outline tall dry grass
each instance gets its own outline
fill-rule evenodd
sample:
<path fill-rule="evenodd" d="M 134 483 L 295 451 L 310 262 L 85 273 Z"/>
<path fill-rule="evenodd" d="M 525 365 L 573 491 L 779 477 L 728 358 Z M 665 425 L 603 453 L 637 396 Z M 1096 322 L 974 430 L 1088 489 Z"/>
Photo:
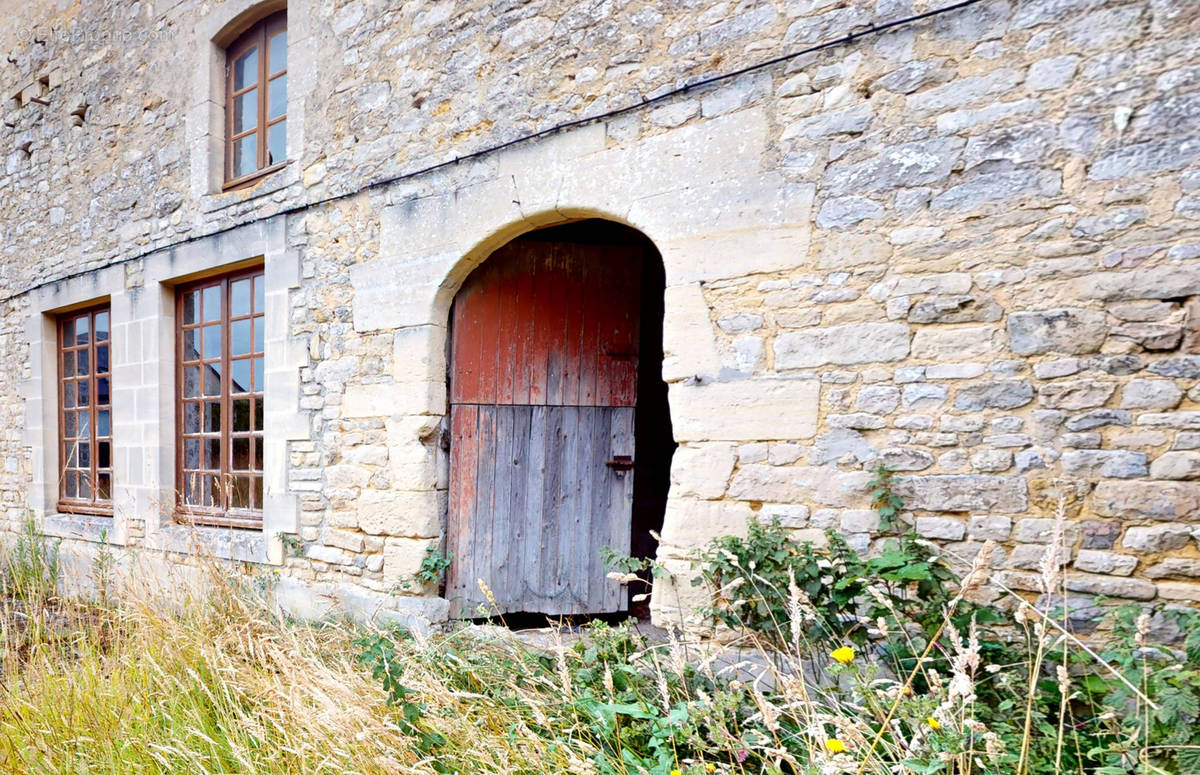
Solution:
<path fill-rule="evenodd" d="M 823 618 L 797 586 L 767 592 L 785 598 L 790 618 L 770 640 L 749 631 L 733 643 L 687 642 L 674 636 L 652 642 L 624 629 L 595 627 L 584 637 L 551 629 L 543 646 L 534 649 L 501 630 L 465 628 L 428 636 L 371 630 L 345 622 L 299 623 L 280 617 L 261 587 L 211 564 L 204 596 L 168 600 L 123 587 L 102 604 L 64 601 L 56 596 L 54 548 L 33 535 L 0 569 L 0 773 L 485 773 L 632 775 L 735 773 L 1016 775 L 1086 770 L 1059 764 L 1080 759 L 1079 719 L 1072 717 L 1084 668 L 1125 684 L 1129 701 L 1119 712 L 1150 714 L 1159 708 L 1135 673 L 1120 669 L 1072 633 L 1054 611 L 1011 593 L 1027 647 L 1011 666 L 988 663 L 977 625 L 955 626 L 954 610 L 987 577 L 986 548 L 945 608 L 935 636 L 920 641 L 911 632 L 876 632 L 876 638 L 904 641 L 918 657 L 909 671 L 890 671 L 862 651 L 845 660 L 804 635 L 804 628 Z M 1132 740 L 1125 773 L 1161 775 L 1150 740 Z M 1049 552 L 1041 573 L 1047 599 L 1062 589 L 1062 564 Z M 1008 716 L 983 705 L 984 693 L 1013 703 Z M 1045 698 L 1047 678 L 1058 685 L 1048 711 Z M 1136 670 L 1161 670 L 1165 663 L 1144 660 Z"/>

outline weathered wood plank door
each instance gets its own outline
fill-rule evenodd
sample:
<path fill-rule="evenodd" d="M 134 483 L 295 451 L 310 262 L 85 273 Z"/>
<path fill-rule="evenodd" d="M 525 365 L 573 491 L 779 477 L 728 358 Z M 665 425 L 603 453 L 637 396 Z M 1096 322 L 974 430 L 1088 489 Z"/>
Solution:
<path fill-rule="evenodd" d="M 452 317 L 451 348 L 450 488 L 447 548 L 454 558 L 448 571 L 447 592 L 454 616 L 474 617 L 482 604 L 493 611 L 478 585 L 480 578 L 491 588 L 499 611 L 569 614 L 623 611 L 628 605 L 623 587 L 607 578 L 600 547 L 629 551 L 633 489 L 634 417 L 636 401 L 642 254 L 639 248 L 517 240 L 498 250 L 470 276 L 456 297 Z"/>

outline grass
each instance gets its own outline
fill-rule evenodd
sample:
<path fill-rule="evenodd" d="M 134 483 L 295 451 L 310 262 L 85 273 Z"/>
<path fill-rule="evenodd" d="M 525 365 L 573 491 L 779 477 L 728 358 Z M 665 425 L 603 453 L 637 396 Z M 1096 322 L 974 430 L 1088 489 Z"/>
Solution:
<path fill-rule="evenodd" d="M 834 651 L 838 633 L 821 640 L 805 628 L 823 617 L 799 587 L 762 589 L 779 607 L 778 633 L 728 630 L 732 644 L 650 643 L 629 628 L 595 626 L 579 641 L 553 631 L 549 648 L 535 649 L 497 632 L 468 627 L 430 636 L 366 629 L 343 622 L 305 624 L 280 618 L 256 585 L 213 566 L 204 598 L 170 602 L 123 588 L 99 603 L 74 603 L 55 597 L 56 549 L 28 531 L 8 557 L 0 588 L 0 772 L 43 773 L 592 773 L 599 775 L 735 773 L 1017 775 L 1052 772 L 1145 775 L 1184 773 L 1200 758 L 1200 746 L 1153 733 L 1155 718 L 1187 732 L 1198 720 L 1187 686 L 1200 677 L 1200 657 L 1146 644 L 1147 614 L 1132 611 L 1121 624 L 1129 649 L 1090 646 L 1064 630 L 1054 611 L 1021 602 L 1009 650 L 990 654 L 986 636 L 973 621 L 960 628 L 953 614 L 986 570 L 979 565 L 945 605 L 932 638 L 877 620 L 871 642 Z M 889 663 L 880 648 L 899 642 L 917 659 Z M 1043 571 L 1050 589 L 1057 583 L 1058 565 L 1048 561 Z M 743 586 L 763 580 L 749 567 Z"/>

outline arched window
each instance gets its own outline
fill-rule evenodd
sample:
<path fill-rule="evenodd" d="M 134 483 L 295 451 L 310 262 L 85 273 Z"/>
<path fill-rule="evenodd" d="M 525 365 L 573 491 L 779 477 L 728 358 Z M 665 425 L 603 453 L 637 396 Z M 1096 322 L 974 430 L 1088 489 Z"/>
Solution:
<path fill-rule="evenodd" d="M 287 11 L 280 11 L 265 18 L 253 25 L 226 49 L 226 152 L 225 189 L 234 188 L 252 181 L 281 167 L 286 161 L 287 89 Z"/>

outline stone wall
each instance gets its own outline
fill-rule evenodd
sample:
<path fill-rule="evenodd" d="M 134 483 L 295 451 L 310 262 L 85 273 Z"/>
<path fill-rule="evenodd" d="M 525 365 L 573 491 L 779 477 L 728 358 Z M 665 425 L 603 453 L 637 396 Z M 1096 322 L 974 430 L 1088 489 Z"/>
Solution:
<path fill-rule="evenodd" d="M 259 564 L 277 571 L 282 597 L 309 613 L 322 593 L 352 608 L 440 616 L 435 591 L 410 584 L 425 547 L 437 545 L 445 515 L 446 466 L 437 438 L 446 407 L 444 347 L 449 302 L 467 272 L 523 230 L 573 217 L 606 217 L 640 228 L 661 250 L 667 273 L 664 370 L 679 447 L 659 557 L 683 573 L 688 549 L 772 515 L 810 538 L 831 527 L 868 550 L 876 524 L 864 486 L 876 461 L 895 469 L 917 530 L 965 562 L 990 538 L 999 582 L 1029 593 L 1060 502 L 1071 522 L 1068 590 L 1143 601 L 1200 602 L 1200 62 L 1200 7 L 1163 0 L 992 0 L 675 95 L 682 85 L 937 6 L 926 2 L 600 3 L 290 3 L 291 166 L 251 190 L 222 195 L 211 184 L 211 39 L 252 2 L 25 3 L 0 38 L 17 63 L 0 72 L 5 97 L 0 184 L 0 393 L 4 398 L 0 494 L 12 524 L 26 512 L 41 453 L 28 434 L 28 397 L 46 377 L 29 356 L 29 324 L 53 309 L 36 301 L 67 278 L 106 277 L 94 298 L 170 279 L 143 275 L 187 243 L 219 265 L 248 258 L 221 236 L 240 224 L 278 221 L 300 269 L 276 310 L 297 396 L 279 458 L 296 513 L 279 516 Z M 432 171 L 431 167 L 563 122 L 666 95 L 647 107 Z M 190 562 L 187 545 L 154 539 L 158 518 L 117 513 L 128 546 L 152 546 L 166 568 Z M 656 590 L 654 614 L 662 624 L 684 623 L 696 592 L 685 583 Z M 56 530 L 85 568 L 99 532 L 67 524 Z M 146 383 L 150 403 L 168 385 Z"/>

